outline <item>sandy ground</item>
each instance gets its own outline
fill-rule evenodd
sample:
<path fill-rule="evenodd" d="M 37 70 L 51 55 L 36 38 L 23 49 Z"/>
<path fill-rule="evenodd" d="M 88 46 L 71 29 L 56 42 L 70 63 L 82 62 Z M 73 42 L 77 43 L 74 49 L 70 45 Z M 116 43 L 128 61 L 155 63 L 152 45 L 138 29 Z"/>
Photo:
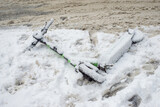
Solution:
<path fill-rule="evenodd" d="M 10 25 L 17 26 L 22 25 L 35 27 L 43 25 L 45 21 L 49 20 L 51 18 L 55 19 L 55 21 L 54 25 L 51 25 L 55 28 L 67 28 L 87 30 L 91 31 L 91 33 L 97 31 L 101 31 L 109 33 L 122 32 L 128 29 L 129 28 L 133 28 L 141 26 L 152 26 L 150 25 L 156 26 L 160 26 L 160 0 L 0 0 L 0 26 L 12 26 Z M 155 31 L 159 33 L 160 33 L 160 31 Z"/>

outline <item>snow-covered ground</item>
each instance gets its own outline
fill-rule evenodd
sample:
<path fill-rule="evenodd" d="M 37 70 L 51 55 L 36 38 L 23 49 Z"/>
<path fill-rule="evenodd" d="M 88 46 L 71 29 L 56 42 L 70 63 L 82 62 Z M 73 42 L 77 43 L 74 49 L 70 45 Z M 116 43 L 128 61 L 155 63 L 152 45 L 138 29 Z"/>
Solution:
<path fill-rule="evenodd" d="M 136 44 L 133 44 L 129 51 L 123 55 L 123 56 L 112 68 L 107 71 L 107 74 L 104 74 L 106 79 L 104 83 L 100 84 L 83 79 L 82 74 L 75 72 L 74 68 L 71 66 L 59 56 L 42 44 L 39 44 L 30 51 L 23 52 L 30 44 L 33 40 L 32 36 L 33 32 L 31 29 L 24 27 L 17 27 L 19 28 L 0 29 L 0 106 L 15 107 L 49 107 L 75 107 L 125 107 L 130 106 L 135 107 L 138 105 L 141 107 L 159 107 L 160 105 L 159 99 L 160 97 L 160 34 L 152 37 L 149 37 L 147 33 L 143 33 L 145 37 L 144 36 L 144 40 Z M 119 37 L 113 34 L 107 34 L 102 32 L 98 32 L 93 35 L 92 42 L 88 31 L 59 29 L 60 30 L 54 30 L 48 31 L 45 38 L 51 41 L 64 53 L 64 55 L 71 59 L 71 61 L 75 63 L 80 60 L 83 61 L 89 61 L 94 62 L 98 61 L 98 58 L 103 55 L 103 52 L 107 50 Z M 152 28 L 146 28 L 145 30 L 154 29 Z"/>

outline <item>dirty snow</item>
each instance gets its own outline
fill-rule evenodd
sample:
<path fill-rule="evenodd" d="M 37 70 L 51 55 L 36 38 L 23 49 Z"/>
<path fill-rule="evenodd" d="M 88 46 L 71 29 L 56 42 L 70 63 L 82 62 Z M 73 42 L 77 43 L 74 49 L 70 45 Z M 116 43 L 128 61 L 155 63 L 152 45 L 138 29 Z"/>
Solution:
<path fill-rule="evenodd" d="M 147 33 L 142 32 L 144 36 L 144 40 L 138 43 L 133 45 L 113 67 L 106 72 L 108 73 L 103 73 L 106 79 L 105 83 L 99 84 L 94 82 L 90 82 L 83 78 L 82 74 L 75 72 L 73 67 L 71 66 L 55 53 L 42 44 L 39 43 L 36 47 L 31 50 L 32 51 L 23 52 L 30 44 L 33 40 L 31 35 L 35 33 L 31 29 L 23 27 L 21 28 L 0 29 L 0 34 L 0 102 L 0 106 L 11 107 L 24 107 L 28 106 L 35 107 L 39 106 L 62 107 L 70 107 L 74 106 L 79 107 L 122 107 L 138 105 L 141 107 L 160 107 L 159 97 L 160 99 L 160 48 L 160 34 L 153 37 L 148 37 Z M 98 32 L 94 34 L 96 43 L 92 44 L 88 31 L 84 31 L 71 29 L 72 30 L 62 29 L 48 31 L 46 35 L 46 39 L 50 40 L 68 57 L 75 63 L 80 60 L 83 61 L 87 61 L 96 62 L 100 56 L 102 56 L 104 51 L 110 47 L 119 37 L 113 34 L 107 34 L 102 32 Z M 133 99 L 138 98 L 132 101 L 129 99 Z"/>

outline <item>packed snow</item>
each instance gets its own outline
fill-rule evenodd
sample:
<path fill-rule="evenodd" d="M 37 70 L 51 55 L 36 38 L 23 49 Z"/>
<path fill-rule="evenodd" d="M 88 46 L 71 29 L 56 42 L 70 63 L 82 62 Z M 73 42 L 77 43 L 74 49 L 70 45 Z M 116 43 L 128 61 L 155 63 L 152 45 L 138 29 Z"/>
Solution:
<path fill-rule="evenodd" d="M 35 39 L 31 36 L 37 31 L 32 31 L 32 28 L 20 27 L 14 28 L 0 29 L 0 99 L 0 107 L 36 107 L 38 106 L 63 107 L 125 107 L 130 106 L 151 107 L 159 107 L 160 105 L 159 99 L 160 97 L 160 35 L 156 35 L 150 38 L 147 33 L 139 31 L 141 35 L 145 35 L 142 41 L 132 45 L 128 52 L 123 55 L 113 67 L 108 70 L 103 75 L 106 81 L 101 84 L 83 78 L 83 75 L 79 72 L 75 72 L 75 69 L 62 58 L 44 45 L 40 43 L 30 51 L 23 52 Z M 53 45 L 57 47 L 67 57 L 74 63 L 78 63 L 80 61 L 97 62 L 101 56 L 106 56 L 102 54 L 120 38 L 117 35 L 98 32 L 93 35 L 96 42 L 93 45 L 88 31 L 84 31 L 71 29 L 58 29 L 48 31 L 45 37 L 48 40 L 54 43 Z M 141 39 L 137 37 L 138 38 L 134 38 L 135 41 Z M 148 30 L 151 28 L 147 28 L 144 30 Z"/>

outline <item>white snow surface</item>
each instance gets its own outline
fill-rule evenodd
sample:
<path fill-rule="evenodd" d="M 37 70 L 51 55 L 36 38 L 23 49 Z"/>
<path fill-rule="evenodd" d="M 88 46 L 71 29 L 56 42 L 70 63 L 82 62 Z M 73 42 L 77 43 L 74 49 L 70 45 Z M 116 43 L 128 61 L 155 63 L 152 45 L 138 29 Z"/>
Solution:
<path fill-rule="evenodd" d="M 75 72 L 73 67 L 67 63 L 64 59 L 59 56 L 42 44 L 39 44 L 30 51 L 23 52 L 30 44 L 33 40 L 32 36 L 30 36 L 34 33 L 31 28 L 19 27 L 18 28 L 0 29 L 0 107 L 71 107 L 127 107 L 132 105 L 132 102 L 127 101 L 133 96 L 137 95 L 141 98 L 139 106 L 142 107 L 159 107 L 160 105 L 159 99 L 160 97 L 160 35 L 152 37 L 148 37 L 146 33 L 143 34 L 144 38 L 141 42 L 132 45 L 128 52 L 124 54 L 122 58 L 110 69 L 105 73 L 103 73 L 106 81 L 101 84 L 94 82 L 90 82 L 87 80 L 82 78 L 82 74 Z M 57 30 L 50 30 L 46 35 L 46 40 L 47 38 L 56 43 L 51 45 L 54 45 L 58 47 L 61 51 L 75 63 L 77 63 L 79 60 L 84 61 L 91 61 L 96 62 L 98 58 L 102 56 L 104 51 L 108 49 L 119 37 L 112 34 L 108 34 L 101 32 L 96 33 L 97 44 L 93 45 L 90 41 L 89 35 L 88 31 L 84 31 L 71 29 L 72 30 L 62 29 Z M 112 91 L 116 89 L 119 91 Z M 111 94 L 107 94 L 108 91 Z"/>

